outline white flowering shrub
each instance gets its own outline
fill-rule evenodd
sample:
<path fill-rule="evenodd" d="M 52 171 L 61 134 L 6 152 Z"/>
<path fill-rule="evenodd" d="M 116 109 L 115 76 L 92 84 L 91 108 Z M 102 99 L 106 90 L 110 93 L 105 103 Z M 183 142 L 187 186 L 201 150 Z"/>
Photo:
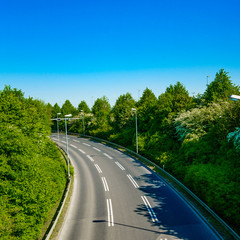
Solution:
<path fill-rule="evenodd" d="M 225 109 L 229 108 L 229 103 L 227 102 L 223 102 L 221 103 L 212 103 L 211 105 L 202 107 L 203 108 L 195 108 L 188 111 L 181 112 L 175 119 L 174 126 L 175 124 L 176 133 L 179 141 L 184 141 L 185 139 L 192 140 L 197 140 L 206 134 L 209 128 L 220 118 L 224 115 Z"/>

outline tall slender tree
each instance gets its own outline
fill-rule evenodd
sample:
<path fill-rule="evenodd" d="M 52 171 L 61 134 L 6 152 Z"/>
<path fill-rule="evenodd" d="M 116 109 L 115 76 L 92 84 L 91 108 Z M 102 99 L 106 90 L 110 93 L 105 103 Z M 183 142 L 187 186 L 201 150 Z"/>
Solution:
<path fill-rule="evenodd" d="M 135 107 L 135 101 L 132 97 L 130 93 L 128 93 L 121 95 L 116 101 L 116 102 L 112 110 L 114 119 L 114 121 L 113 123 L 115 131 L 118 131 L 125 127 L 127 124 L 132 115 L 131 108 Z"/>
<path fill-rule="evenodd" d="M 148 131 L 151 126 L 151 123 L 155 116 L 156 109 L 157 99 L 153 92 L 150 89 L 146 88 L 143 93 L 143 94 L 138 103 L 138 110 L 139 126 L 139 130 L 140 132 L 144 132 Z"/>
<path fill-rule="evenodd" d="M 77 110 L 76 109 L 69 100 L 66 100 L 64 104 L 63 103 L 61 111 L 63 116 L 68 114 L 72 114 L 73 116 L 77 114 Z"/>
<path fill-rule="evenodd" d="M 91 134 L 95 135 L 102 136 L 109 131 L 110 131 L 111 127 L 110 126 L 110 118 L 111 106 L 108 99 L 104 96 L 105 97 L 99 98 L 97 99 L 94 104 L 92 108 L 93 117 L 91 127 Z"/>
<path fill-rule="evenodd" d="M 82 112 L 80 111 L 83 110 L 85 114 L 86 113 L 90 113 L 91 111 L 86 102 L 85 101 L 81 101 L 79 105 L 78 106 L 78 112 Z"/>
<path fill-rule="evenodd" d="M 239 86 L 234 85 L 231 80 L 228 71 L 227 73 L 224 69 L 220 69 L 216 74 L 214 81 L 211 82 L 208 86 L 204 94 L 203 93 L 203 98 L 207 103 L 211 102 L 215 102 L 221 100 L 225 100 L 229 99 L 229 96 L 233 94 L 239 94 L 240 92 Z"/>
<path fill-rule="evenodd" d="M 57 117 L 57 113 L 61 113 L 61 109 L 59 105 L 56 103 L 55 103 L 52 109 L 52 118 L 56 118 Z"/>
<path fill-rule="evenodd" d="M 184 86 L 179 82 L 178 82 L 174 85 L 170 85 L 163 94 L 160 95 L 158 101 L 158 114 L 163 115 L 163 117 L 167 117 L 169 113 L 174 114 L 175 114 L 183 110 L 190 108 L 192 104 L 192 98 L 190 97 L 188 92 Z"/>

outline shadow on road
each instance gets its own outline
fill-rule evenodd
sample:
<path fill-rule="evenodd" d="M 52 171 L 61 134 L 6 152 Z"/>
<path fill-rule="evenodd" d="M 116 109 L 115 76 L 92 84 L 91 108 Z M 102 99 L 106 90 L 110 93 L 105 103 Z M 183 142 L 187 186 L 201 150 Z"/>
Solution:
<path fill-rule="evenodd" d="M 139 189 L 147 198 L 152 199 L 153 204 L 152 208 L 158 218 L 158 222 L 153 222 L 144 204 L 140 204 L 135 211 L 140 215 L 147 217 L 152 226 L 158 226 L 161 233 L 168 234 L 172 236 L 176 237 L 176 239 L 193 240 L 198 240 L 206 239 L 210 240 L 214 239 L 218 239 L 212 232 L 209 228 L 196 214 L 184 200 L 163 181 L 159 177 L 154 174 L 145 174 L 135 180 L 143 183 Z"/>
<path fill-rule="evenodd" d="M 123 226 L 124 227 L 131 228 L 144 231 L 152 232 L 161 234 L 163 232 L 152 230 L 153 229 L 148 229 L 136 226 L 129 225 L 125 224 L 121 224 L 121 223 L 114 222 L 115 225 Z M 106 222 L 107 224 L 107 221 L 105 220 L 93 220 L 93 223 L 101 223 Z"/>

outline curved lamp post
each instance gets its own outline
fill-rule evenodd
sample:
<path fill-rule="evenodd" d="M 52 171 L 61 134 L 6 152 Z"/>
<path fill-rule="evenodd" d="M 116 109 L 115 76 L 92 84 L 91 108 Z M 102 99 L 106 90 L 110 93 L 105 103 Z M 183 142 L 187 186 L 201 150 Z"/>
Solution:
<path fill-rule="evenodd" d="M 59 122 L 58 115 L 61 115 L 61 113 L 57 113 L 57 127 L 58 141 L 59 144 L 59 127 L 58 120 Z"/>
<path fill-rule="evenodd" d="M 69 165 L 69 160 L 68 145 L 67 130 L 67 118 L 68 120 L 71 116 L 72 118 L 72 114 L 67 114 L 69 115 L 65 115 L 65 123 L 66 137 L 66 141 L 67 155 L 67 160 L 68 174 L 69 179 L 70 178 Z"/>
<path fill-rule="evenodd" d="M 135 112 L 136 127 L 136 153 L 138 153 L 138 135 L 137 122 L 137 109 L 135 108 L 130 109 Z"/>
<path fill-rule="evenodd" d="M 83 135 L 85 135 L 85 130 L 84 117 L 84 111 L 82 109 L 81 112 L 83 123 Z"/>

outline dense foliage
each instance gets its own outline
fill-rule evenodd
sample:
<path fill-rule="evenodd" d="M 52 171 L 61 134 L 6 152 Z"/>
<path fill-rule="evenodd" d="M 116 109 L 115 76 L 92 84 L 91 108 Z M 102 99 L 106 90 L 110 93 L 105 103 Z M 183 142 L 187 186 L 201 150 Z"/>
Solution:
<path fill-rule="evenodd" d="M 7 240 L 17 240 L 15 239 L 31 240 L 40 238 L 42 228 L 54 206 L 60 198 L 66 183 L 66 171 L 64 162 L 62 161 L 56 146 L 52 143 L 48 137 L 51 130 L 51 124 L 50 120 L 51 114 L 51 109 L 41 101 L 30 98 L 26 99 L 21 91 L 6 86 L 4 90 L 0 91 L 0 188 L 0 239 Z"/>
<path fill-rule="evenodd" d="M 240 95 L 240 88 L 232 83 L 227 72 L 222 69 L 216 73 L 215 79 L 208 85 L 206 90 L 203 94 L 196 97 L 191 97 L 183 85 L 179 82 L 170 86 L 157 98 L 150 89 L 146 89 L 139 101 L 135 102 L 129 93 L 120 96 L 111 109 L 106 97 L 96 100 L 91 114 L 86 114 L 86 134 L 105 138 L 134 150 L 136 146 L 135 123 L 135 116 L 131 108 L 137 108 L 138 124 L 138 133 L 139 153 L 147 157 L 170 172 L 187 186 L 233 227 L 240 226 L 240 212 L 235 210 L 240 206 L 239 178 L 240 166 L 240 102 L 233 102 L 228 99 L 231 94 Z M 79 121 L 72 121 L 69 128 L 80 133 L 82 132 Z"/>

